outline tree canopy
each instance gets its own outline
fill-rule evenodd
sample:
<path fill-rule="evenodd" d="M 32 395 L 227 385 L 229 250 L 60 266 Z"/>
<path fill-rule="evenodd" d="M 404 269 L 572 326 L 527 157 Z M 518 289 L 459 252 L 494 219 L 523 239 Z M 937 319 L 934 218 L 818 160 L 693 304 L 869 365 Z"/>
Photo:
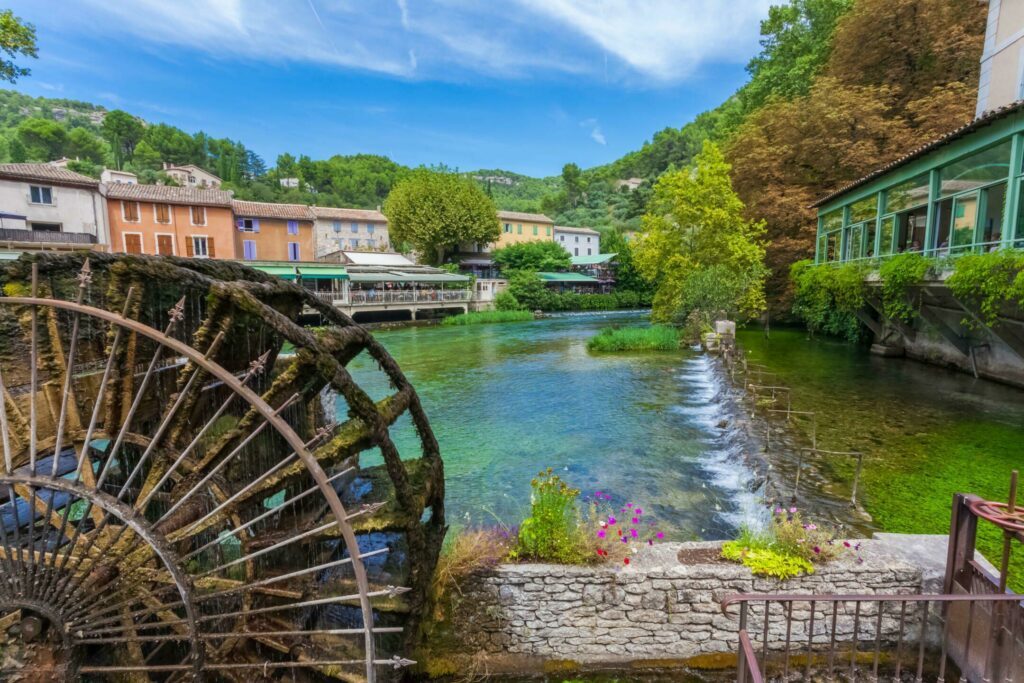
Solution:
<path fill-rule="evenodd" d="M 532 241 L 512 244 L 492 252 L 492 260 L 504 270 L 560 271 L 569 269 L 571 265 L 571 258 L 568 252 L 560 245 L 552 241 Z"/>
<path fill-rule="evenodd" d="M 14 15 L 12 10 L 8 9 L 0 12 L 0 49 L 8 58 L 0 58 L 0 80 L 15 83 L 19 77 L 30 75 L 30 70 L 17 64 L 13 59 L 19 56 L 38 58 L 35 29 L 33 25 L 22 21 L 19 17 Z"/>
<path fill-rule="evenodd" d="M 428 262 L 439 263 L 443 261 L 445 252 L 457 250 L 460 244 L 467 243 L 485 244 L 498 240 L 500 228 L 494 203 L 477 184 L 457 174 L 421 168 L 414 171 L 393 187 L 382 208 L 389 221 L 389 231 L 393 244 L 405 244 L 414 249 Z"/>
<path fill-rule="evenodd" d="M 636 263 L 640 272 L 657 286 L 651 318 L 656 321 L 672 321 L 686 316 L 683 307 L 687 279 L 696 272 L 714 266 L 724 267 L 745 283 L 732 306 L 743 315 L 754 315 L 764 308 L 763 222 L 745 220 L 743 203 L 732 188 L 729 165 L 717 145 L 707 140 L 691 166 L 662 175 L 655 187 L 651 210 L 643 219 L 645 231 L 636 247 Z"/>

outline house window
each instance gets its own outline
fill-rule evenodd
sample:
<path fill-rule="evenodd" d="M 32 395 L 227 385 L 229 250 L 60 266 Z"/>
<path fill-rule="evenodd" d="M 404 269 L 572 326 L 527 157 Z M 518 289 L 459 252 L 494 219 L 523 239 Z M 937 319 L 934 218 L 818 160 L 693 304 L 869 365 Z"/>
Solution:
<path fill-rule="evenodd" d="M 354 222 L 350 224 L 350 231 L 353 233 L 358 233 L 358 223 Z"/>
<path fill-rule="evenodd" d="M 237 223 L 239 231 L 255 233 L 259 231 L 259 222 L 255 219 L 248 218 L 244 219 L 239 219 Z"/>
<path fill-rule="evenodd" d="M 154 204 L 155 219 L 157 223 L 168 224 L 171 222 L 170 213 L 170 206 L 166 204 Z"/>
<path fill-rule="evenodd" d="M 577 256 L 579 255 L 579 248 L 577 247 L 578 248 L 574 248 L 574 255 Z"/>
<path fill-rule="evenodd" d="M 533 234 L 534 236 L 538 236 L 539 232 L 539 227 L 536 225 L 534 225 L 533 228 Z"/>
<path fill-rule="evenodd" d="M 592 250 L 593 249 L 589 248 L 587 250 L 587 255 L 592 255 Z"/>
<path fill-rule="evenodd" d="M 299 230 L 298 221 L 292 220 L 287 221 L 287 234 L 292 235 L 299 235 Z"/>
<path fill-rule="evenodd" d="M 39 232 L 62 232 L 62 226 L 58 223 L 38 223 L 34 222 L 29 225 L 31 230 Z"/>
<path fill-rule="evenodd" d="M 517 234 L 519 234 L 521 235 L 523 231 L 523 225 L 521 224 L 517 224 Z"/>
<path fill-rule="evenodd" d="M 190 209 L 191 223 L 194 225 L 206 225 L 206 209 L 202 206 L 192 206 Z"/>
<path fill-rule="evenodd" d="M 190 241 L 191 250 L 189 255 L 198 258 L 209 258 L 214 256 L 213 242 L 213 238 L 202 236 L 191 236 Z"/>
<path fill-rule="evenodd" d="M 332 226 L 335 233 L 340 233 L 342 229 L 342 226 L 340 221 L 334 221 Z"/>
<path fill-rule="evenodd" d="M 354 238 L 349 240 L 350 247 L 354 249 L 355 248 L 357 248 L 359 244 L 359 240 Z"/>
<path fill-rule="evenodd" d="M 123 219 L 128 222 L 140 222 L 140 210 L 138 202 L 130 201 L 121 201 Z"/>
<path fill-rule="evenodd" d="M 30 186 L 30 199 L 31 203 L 36 204 L 53 205 L 52 191 L 52 187 L 38 186 Z"/>
<path fill-rule="evenodd" d="M 289 261 L 300 261 L 300 247 L 299 243 L 295 242 L 288 242 L 288 255 Z"/>
<path fill-rule="evenodd" d="M 256 242 L 253 240 L 243 240 L 243 256 L 244 260 L 255 260 L 257 257 L 257 253 Z"/>
<path fill-rule="evenodd" d="M 563 242 L 565 241 L 565 235 L 560 235 L 559 238 L 560 241 Z"/>
<path fill-rule="evenodd" d="M 174 254 L 174 236 L 169 234 L 156 234 L 156 251 L 157 255 L 169 256 Z"/>
<path fill-rule="evenodd" d="M 375 226 L 372 224 L 367 224 L 366 227 L 367 233 L 372 235 L 375 231 Z"/>
<path fill-rule="evenodd" d="M 575 236 L 575 242 L 578 243 L 579 241 L 579 236 L 577 236 L 579 235 Z"/>
<path fill-rule="evenodd" d="M 546 236 L 551 237 L 552 233 L 552 229 L 549 225 L 545 230 L 546 230 Z"/>
<path fill-rule="evenodd" d="M 512 232 L 512 228 L 511 224 L 505 222 L 504 227 L 504 232 L 509 234 Z"/>

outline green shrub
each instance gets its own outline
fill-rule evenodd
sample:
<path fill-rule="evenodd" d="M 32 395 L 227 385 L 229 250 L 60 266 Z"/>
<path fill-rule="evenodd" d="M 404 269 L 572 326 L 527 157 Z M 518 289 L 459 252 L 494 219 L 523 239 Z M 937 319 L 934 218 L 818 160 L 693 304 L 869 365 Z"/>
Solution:
<path fill-rule="evenodd" d="M 810 260 L 796 262 L 791 268 L 790 277 L 794 285 L 794 298 L 793 311 L 807 326 L 812 333 L 824 333 L 857 342 L 865 332 L 855 313 L 866 304 L 867 287 L 865 280 L 868 270 L 867 266 L 856 264 L 846 264 L 839 266 L 828 264 L 816 265 Z"/>
<path fill-rule="evenodd" d="M 976 304 L 980 310 L 980 320 L 986 325 L 994 325 L 1003 307 L 1008 304 L 1024 304 L 1024 253 L 1017 250 L 1003 250 L 981 254 L 968 254 L 956 259 L 954 265 L 954 272 L 946 281 L 953 294 L 963 300 Z M 966 324 L 973 325 L 974 320 L 966 320 Z"/>
<path fill-rule="evenodd" d="M 548 468 L 531 481 L 531 515 L 520 525 L 514 558 L 568 564 L 579 564 L 593 561 L 590 540 L 584 531 L 576 504 L 579 490 L 571 488 Z"/>
<path fill-rule="evenodd" d="M 640 294 L 634 291 L 627 290 L 623 291 L 617 291 L 614 295 L 617 301 L 618 308 L 636 308 L 640 307 L 641 299 Z"/>
<path fill-rule="evenodd" d="M 804 574 L 812 574 L 814 570 L 813 564 L 799 556 L 785 554 L 774 550 L 769 547 L 754 547 L 744 544 L 737 540 L 726 542 L 722 547 L 722 555 L 725 559 L 741 563 L 749 568 L 756 575 L 773 577 L 781 580 L 785 580 Z"/>
<path fill-rule="evenodd" d="M 520 311 L 524 310 L 524 307 L 511 292 L 504 290 L 506 291 L 499 292 L 495 298 L 495 306 L 498 311 Z"/>
<path fill-rule="evenodd" d="M 598 352 L 648 351 L 668 351 L 677 350 L 680 345 L 680 334 L 674 327 L 659 325 L 645 327 L 631 327 L 605 328 L 587 342 L 588 350 Z"/>
<path fill-rule="evenodd" d="M 489 311 L 472 312 L 445 318 L 442 324 L 447 326 L 513 322 L 529 321 L 534 319 L 533 312 L 521 310 L 495 310 Z"/>
<path fill-rule="evenodd" d="M 859 550 L 859 546 L 837 541 L 832 530 L 810 523 L 805 523 L 796 508 L 776 508 L 769 528 L 758 533 L 744 526 L 737 539 L 723 544 L 722 555 L 725 559 L 741 563 L 750 568 L 754 574 L 774 577 L 782 580 L 814 572 L 814 563 L 821 563 L 834 559 L 848 548 Z"/>
<path fill-rule="evenodd" d="M 884 312 L 887 318 L 911 322 L 916 314 L 917 308 L 909 299 L 910 288 L 921 283 L 930 268 L 930 262 L 919 253 L 903 253 L 884 262 L 879 270 L 882 281 L 882 299 Z"/>

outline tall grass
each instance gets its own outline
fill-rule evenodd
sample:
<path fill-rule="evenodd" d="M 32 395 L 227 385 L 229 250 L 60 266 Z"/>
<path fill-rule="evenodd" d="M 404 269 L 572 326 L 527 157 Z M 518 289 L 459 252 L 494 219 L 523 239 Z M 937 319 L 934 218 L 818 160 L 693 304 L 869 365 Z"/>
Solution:
<path fill-rule="evenodd" d="M 601 352 L 647 351 L 669 351 L 678 349 L 680 345 L 680 334 L 674 327 L 660 325 L 645 327 L 634 327 L 606 328 L 588 341 L 587 347 L 590 351 Z"/>
<path fill-rule="evenodd" d="M 486 311 L 472 312 L 444 318 L 442 325 L 466 325 L 492 323 L 515 322 L 526 321 L 534 319 L 533 313 L 529 311 L 511 310 L 503 311 L 494 310 L 492 311 Z"/>

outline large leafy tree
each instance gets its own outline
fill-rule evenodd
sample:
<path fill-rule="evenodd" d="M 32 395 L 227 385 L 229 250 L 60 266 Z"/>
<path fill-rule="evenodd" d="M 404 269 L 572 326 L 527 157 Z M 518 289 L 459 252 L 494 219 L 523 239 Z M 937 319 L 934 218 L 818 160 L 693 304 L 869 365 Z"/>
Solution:
<path fill-rule="evenodd" d="M 71 130 L 67 136 L 66 155 L 72 158 L 87 161 L 93 164 L 102 164 L 107 160 L 108 148 L 105 141 L 84 128 L 78 127 Z"/>
<path fill-rule="evenodd" d="M 19 17 L 15 16 L 11 10 L 0 11 L 0 50 L 9 58 L 0 58 L 0 80 L 15 83 L 19 77 L 27 76 L 31 73 L 28 68 L 19 66 L 13 59 L 19 56 L 37 58 L 36 33 L 33 25 L 22 21 Z"/>
<path fill-rule="evenodd" d="M 644 235 L 637 241 L 636 264 L 642 274 L 657 284 L 651 317 L 658 322 L 676 320 L 682 311 L 687 280 L 697 271 L 714 266 L 722 266 L 745 283 L 733 307 L 744 315 L 753 315 L 764 308 L 764 249 L 761 243 L 764 222 L 747 220 L 744 216 L 744 205 L 733 189 L 729 174 L 730 168 L 718 146 L 707 140 L 691 166 L 662 175 L 655 188 L 650 212 L 644 216 Z"/>
<path fill-rule="evenodd" d="M 113 152 L 115 165 L 119 169 L 123 168 L 124 164 L 132 159 L 135 147 L 143 137 L 145 128 L 141 120 L 122 110 L 113 110 L 104 117 L 102 128 L 103 134 L 110 144 Z"/>
<path fill-rule="evenodd" d="M 34 161 L 49 161 L 59 158 L 63 153 L 67 140 L 67 130 L 56 121 L 40 118 L 30 118 L 22 121 L 17 128 L 17 136 L 24 148 L 28 159 Z"/>
<path fill-rule="evenodd" d="M 615 253 L 616 271 L 615 270 L 616 287 L 617 291 L 633 291 L 643 295 L 652 291 L 651 283 L 641 274 L 636 265 L 633 244 L 628 241 L 622 233 L 614 230 L 609 230 L 602 233 L 600 240 L 600 249 L 603 254 Z"/>
<path fill-rule="evenodd" d="M 571 265 L 571 259 L 569 253 L 560 245 L 551 241 L 533 241 L 513 244 L 496 250 L 492 253 L 493 261 L 502 268 L 508 270 L 554 271 L 567 270 Z"/>
<path fill-rule="evenodd" d="M 383 210 L 389 221 L 389 230 L 393 243 L 407 244 L 421 254 L 422 258 L 435 263 L 442 262 L 446 251 L 454 250 L 462 243 L 489 243 L 497 240 L 500 234 L 500 227 L 494 203 L 475 182 L 458 175 L 422 168 L 416 170 L 394 187 L 384 204 Z"/>

